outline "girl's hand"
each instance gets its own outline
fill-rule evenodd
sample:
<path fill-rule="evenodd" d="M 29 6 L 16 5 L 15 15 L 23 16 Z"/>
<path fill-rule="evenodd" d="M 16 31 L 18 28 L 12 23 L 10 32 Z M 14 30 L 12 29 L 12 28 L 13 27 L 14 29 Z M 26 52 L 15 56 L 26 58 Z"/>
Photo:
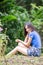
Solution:
<path fill-rule="evenodd" d="M 21 40 L 20 39 L 16 39 L 15 42 L 21 42 Z"/>

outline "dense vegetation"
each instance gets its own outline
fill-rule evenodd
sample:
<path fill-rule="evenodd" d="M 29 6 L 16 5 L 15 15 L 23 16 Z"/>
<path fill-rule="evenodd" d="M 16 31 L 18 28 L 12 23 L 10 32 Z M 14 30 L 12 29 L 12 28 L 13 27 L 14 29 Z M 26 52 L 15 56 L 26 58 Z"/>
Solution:
<path fill-rule="evenodd" d="M 33 25 L 35 26 L 39 33 L 40 33 L 41 37 L 43 39 L 43 0 L 38 0 L 38 1 L 31 0 L 31 2 L 29 2 L 29 0 L 24 0 L 22 2 L 21 1 L 20 2 L 16 0 L 2 0 L 0 2 L 0 26 L 3 28 L 3 31 L 2 32 L 0 32 L 1 35 L 3 33 L 3 34 L 6 34 L 8 36 L 8 39 L 7 40 L 8 40 L 8 45 L 7 45 L 6 53 L 7 53 L 11 50 L 18 44 L 15 41 L 16 38 L 22 39 L 21 40 L 24 40 L 24 31 L 23 30 L 24 29 L 24 23 L 28 21 L 31 21 Z M 23 2 L 23 5 L 20 4 Z M 32 3 L 36 3 L 36 4 L 32 4 Z M 41 3 L 39 4 L 39 3 Z M 28 4 L 30 4 L 28 5 Z M 25 6 L 25 5 L 27 5 Z M 26 4 L 27 3 L 27 4 Z M 2 25 L 2 26 L 1 26 Z M 1 39 L 1 38 L 0 39 Z"/>

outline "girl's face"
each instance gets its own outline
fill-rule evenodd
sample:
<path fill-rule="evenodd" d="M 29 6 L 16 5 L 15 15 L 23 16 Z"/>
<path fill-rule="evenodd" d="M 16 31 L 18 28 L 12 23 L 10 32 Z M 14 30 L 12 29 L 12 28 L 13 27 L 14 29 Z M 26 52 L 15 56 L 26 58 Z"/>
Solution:
<path fill-rule="evenodd" d="M 31 28 L 28 28 L 27 24 L 25 27 L 27 33 L 30 33 L 31 32 Z"/>

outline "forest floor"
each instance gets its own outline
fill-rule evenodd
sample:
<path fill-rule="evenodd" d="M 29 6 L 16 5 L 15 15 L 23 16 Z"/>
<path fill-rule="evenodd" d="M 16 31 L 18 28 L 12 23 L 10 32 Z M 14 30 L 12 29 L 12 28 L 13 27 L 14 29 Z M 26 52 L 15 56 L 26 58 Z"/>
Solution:
<path fill-rule="evenodd" d="M 27 56 L 21 55 L 17 54 L 19 55 L 15 55 L 9 58 L 6 58 L 6 60 L 3 58 L 4 59 L 0 58 L 0 65 L 43 65 L 43 54 L 39 57 Z"/>

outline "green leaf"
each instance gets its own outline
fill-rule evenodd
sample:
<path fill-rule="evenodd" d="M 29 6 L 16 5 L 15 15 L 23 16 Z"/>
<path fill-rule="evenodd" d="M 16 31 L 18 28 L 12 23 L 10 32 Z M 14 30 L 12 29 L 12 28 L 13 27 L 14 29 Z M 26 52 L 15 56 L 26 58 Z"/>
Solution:
<path fill-rule="evenodd" d="M 12 15 L 6 15 L 8 16 L 4 16 L 2 20 L 3 21 L 5 22 L 6 20 L 6 22 L 14 20 L 17 20 L 16 16 Z"/>

